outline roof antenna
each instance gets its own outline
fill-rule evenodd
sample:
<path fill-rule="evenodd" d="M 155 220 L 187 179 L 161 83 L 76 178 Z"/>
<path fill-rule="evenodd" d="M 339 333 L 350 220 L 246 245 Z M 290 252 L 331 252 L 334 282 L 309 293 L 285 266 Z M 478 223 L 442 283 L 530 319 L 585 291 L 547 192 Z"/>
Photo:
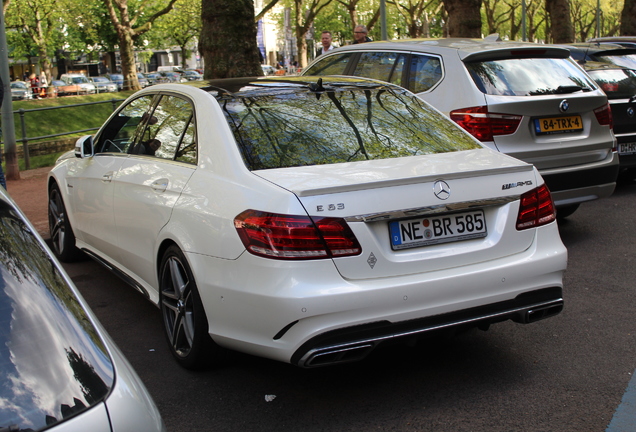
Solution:
<path fill-rule="evenodd" d="M 322 78 L 319 78 L 316 84 L 313 83 L 309 84 L 309 89 L 313 92 L 324 92 L 326 89 L 323 87 L 322 82 Z"/>

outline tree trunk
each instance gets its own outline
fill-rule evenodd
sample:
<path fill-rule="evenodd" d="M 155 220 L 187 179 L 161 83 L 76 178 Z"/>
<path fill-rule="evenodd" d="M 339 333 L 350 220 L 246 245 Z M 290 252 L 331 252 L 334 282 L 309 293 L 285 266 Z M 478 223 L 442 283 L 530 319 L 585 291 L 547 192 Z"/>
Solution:
<path fill-rule="evenodd" d="M 620 35 L 629 36 L 636 35 L 636 0 L 624 0 L 624 4 L 621 16 Z"/>
<path fill-rule="evenodd" d="M 140 90 L 141 88 L 138 79 L 135 59 L 134 54 L 134 43 L 132 37 L 125 32 L 120 35 L 119 42 L 120 40 L 120 55 L 122 72 L 124 81 L 123 84 L 123 90 Z"/>
<path fill-rule="evenodd" d="M 203 57 L 205 65 L 204 78 L 209 79 L 248 76 L 258 76 L 262 74 L 260 66 L 259 55 L 256 39 L 257 28 L 254 19 L 254 5 L 253 0 L 202 0 L 202 28 L 198 48 Z"/>
<path fill-rule="evenodd" d="M 570 14 L 570 9 L 569 0 L 546 0 L 545 5 L 546 11 L 549 18 L 550 26 L 550 31 L 552 38 L 552 43 L 569 43 L 574 42 L 574 34 L 572 22 Z"/>
<path fill-rule="evenodd" d="M 480 11 L 482 0 L 443 0 L 444 6 L 448 14 L 448 32 L 450 37 L 481 38 L 481 16 Z"/>

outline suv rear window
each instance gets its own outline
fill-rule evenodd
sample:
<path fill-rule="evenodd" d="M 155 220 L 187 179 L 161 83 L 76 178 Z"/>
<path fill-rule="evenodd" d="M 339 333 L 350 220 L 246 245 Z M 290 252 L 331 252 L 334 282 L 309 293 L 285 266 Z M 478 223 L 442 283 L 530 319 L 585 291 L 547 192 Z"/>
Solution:
<path fill-rule="evenodd" d="M 538 95 L 570 93 L 580 90 L 589 91 L 596 89 L 595 85 L 572 60 L 559 58 L 520 58 L 466 63 L 466 67 L 477 86 L 483 93 L 490 95 L 521 96 L 534 96 Z"/>
<path fill-rule="evenodd" d="M 625 69 L 604 69 L 600 70 L 592 70 L 587 72 L 591 76 L 607 95 L 609 99 L 626 99 L 636 95 L 636 74 L 634 71 Z"/>
<path fill-rule="evenodd" d="M 324 92 L 312 93 L 304 87 L 274 94 L 260 94 L 250 93 L 249 97 L 236 97 L 225 94 L 217 97 L 236 139 L 246 165 L 252 170 L 338 163 L 450 152 L 480 148 L 479 144 L 448 119 L 418 98 L 400 88 L 390 88 L 382 85 L 358 87 L 350 86 L 337 87 L 329 85 Z"/>

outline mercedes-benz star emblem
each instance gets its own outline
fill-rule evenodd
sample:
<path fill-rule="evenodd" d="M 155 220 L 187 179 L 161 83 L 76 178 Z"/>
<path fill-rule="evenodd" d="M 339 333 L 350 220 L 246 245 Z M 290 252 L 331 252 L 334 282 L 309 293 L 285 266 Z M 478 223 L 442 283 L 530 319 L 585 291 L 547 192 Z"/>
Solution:
<path fill-rule="evenodd" d="M 449 198 L 450 196 L 450 187 L 446 182 L 442 180 L 439 180 L 435 182 L 434 187 L 434 194 L 437 198 L 441 200 L 445 200 Z"/>
<path fill-rule="evenodd" d="M 634 108 L 633 107 L 629 107 L 627 110 L 627 113 L 630 118 L 634 116 L 635 112 Z"/>
<path fill-rule="evenodd" d="M 564 113 L 565 112 L 569 109 L 569 105 L 568 101 L 564 99 L 564 100 L 561 101 L 559 105 L 559 110 Z"/>

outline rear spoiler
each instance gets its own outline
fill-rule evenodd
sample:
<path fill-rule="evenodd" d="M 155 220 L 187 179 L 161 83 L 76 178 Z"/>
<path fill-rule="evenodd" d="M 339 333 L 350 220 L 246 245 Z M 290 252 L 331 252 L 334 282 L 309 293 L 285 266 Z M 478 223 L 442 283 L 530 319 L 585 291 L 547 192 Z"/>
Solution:
<path fill-rule="evenodd" d="M 521 45 L 517 47 L 507 47 L 499 49 L 493 49 L 467 54 L 462 59 L 463 62 L 479 62 L 499 60 L 525 58 L 569 58 L 570 54 L 569 50 L 560 47 L 550 46 L 525 46 Z"/>

